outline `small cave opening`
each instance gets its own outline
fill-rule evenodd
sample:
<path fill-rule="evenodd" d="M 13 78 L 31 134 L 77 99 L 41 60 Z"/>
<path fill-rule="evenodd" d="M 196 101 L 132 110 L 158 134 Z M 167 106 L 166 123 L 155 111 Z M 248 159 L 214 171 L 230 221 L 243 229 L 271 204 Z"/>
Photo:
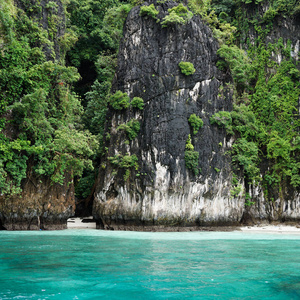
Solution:
<path fill-rule="evenodd" d="M 79 94 L 82 100 L 82 103 L 83 107 L 87 107 L 87 103 L 85 98 L 85 94 L 91 90 L 91 87 L 97 77 L 97 73 L 95 67 L 94 62 L 87 60 L 83 60 L 80 64 L 78 68 L 78 71 L 81 77 L 81 78 L 78 82 L 74 84 L 74 88 L 77 94 Z"/>
<path fill-rule="evenodd" d="M 1 218 L 0 221 L 0 230 L 7 230 L 3 225 Z"/>
<path fill-rule="evenodd" d="M 81 178 L 75 181 L 75 217 L 88 217 L 92 216 L 93 203 L 96 184 L 96 177 L 97 175 L 95 171 L 84 171 Z"/>
<path fill-rule="evenodd" d="M 94 197 L 95 196 L 91 195 L 84 199 L 75 199 L 76 206 L 75 211 L 75 217 L 87 217 L 92 216 L 93 203 Z"/>

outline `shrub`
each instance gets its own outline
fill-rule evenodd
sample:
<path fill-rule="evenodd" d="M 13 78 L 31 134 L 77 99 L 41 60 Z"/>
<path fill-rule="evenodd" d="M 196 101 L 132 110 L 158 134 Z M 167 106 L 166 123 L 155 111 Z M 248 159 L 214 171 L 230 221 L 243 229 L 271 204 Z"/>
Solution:
<path fill-rule="evenodd" d="M 259 172 L 259 168 L 257 167 L 259 160 L 258 152 L 259 152 L 258 146 L 253 142 L 250 142 L 243 138 L 240 138 L 234 143 L 232 153 L 232 160 L 233 162 L 237 162 L 240 166 L 243 166 L 245 173 L 247 176 L 248 182 L 255 183 L 253 182 L 258 182 L 260 181 Z"/>
<path fill-rule="evenodd" d="M 294 14 L 295 16 L 300 14 L 300 4 L 298 4 L 294 9 L 292 12 L 293 16 Z"/>
<path fill-rule="evenodd" d="M 109 99 L 109 102 L 114 109 L 117 110 L 127 109 L 129 107 L 129 103 L 130 99 L 126 93 L 122 93 L 122 92 L 118 90 L 115 94 L 111 95 Z"/>
<path fill-rule="evenodd" d="M 191 136 L 189 133 L 188 138 L 186 142 L 186 150 L 190 150 L 193 151 L 194 150 L 194 146 L 192 144 L 191 140 Z"/>
<path fill-rule="evenodd" d="M 228 134 L 233 134 L 232 121 L 231 113 L 227 111 L 221 111 L 211 116 L 210 121 L 211 124 L 216 124 L 221 127 L 223 126 L 225 127 Z"/>
<path fill-rule="evenodd" d="M 195 151 L 194 152 L 194 147 L 192 144 L 191 140 L 191 136 L 189 135 L 186 143 L 185 160 L 186 167 L 189 169 L 191 169 L 196 176 L 199 174 L 198 162 L 199 158 L 199 152 Z"/>
<path fill-rule="evenodd" d="M 130 141 L 137 137 L 138 133 L 140 130 L 140 125 L 139 121 L 135 120 L 131 120 L 125 124 L 122 124 L 116 129 L 120 130 L 124 130 L 126 133 Z"/>
<path fill-rule="evenodd" d="M 120 162 L 120 167 L 123 168 L 134 168 L 136 171 L 138 168 L 138 159 L 136 155 L 135 154 L 133 155 L 124 155 Z"/>
<path fill-rule="evenodd" d="M 170 13 L 174 12 L 179 16 L 183 18 L 187 21 L 191 19 L 193 15 L 193 13 L 189 11 L 187 7 L 186 7 L 182 4 L 180 3 L 179 5 L 174 7 L 170 9 L 168 9 L 169 14 Z"/>
<path fill-rule="evenodd" d="M 181 72 L 182 73 L 185 75 L 191 75 L 195 73 L 195 69 L 193 64 L 189 62 L 180 62 L 179 65 Z"/>
<path fill-rule="evenodd" d="M 198 163 L 199 157 L 199 152 L 195 151 L 187 150 L 185 152 L 185 163 L 187 168 L 192 170 L 195 175 L 197 176 L 199 173 Z"/>
<path fill-rule="evenodd" d="M 152 4 L 148 6 L 141 6 L 140 11 L 140 16 L 149 16 L 155 19 L 156 19 L 157 15 L 159 14 L 158 9 L 157 11 L 154 5 L 155 4 Z"/>
<path fill-rule="evenodd" d="M 272 7 L 271 7 L 264 13 L 263 18 L 263 20 L 266 22 L 272 22 L 274 18 L 278 15 L 278 10 L 277 10 Z"/>
<path fill-rule="evenodd" d="M 138 109 L 143 110 L 144 106 L 144 100 L 142 98 L 138 97 L 134 97 L 131 102 L 132 103 L 130 103 L 133 108 L 137 108 Z"/>
<path fill-rule="evenodd" d="M 171 25 L 180 24 L 185 24 L 185 20 L 181 17 L 176 14 L 175 12 L 171 12 L 170 14 L 164 17 L 162 23 L 161 21 L 162 28 L 167 27 Z"/>
<path fill-rule="evenodd" d="M 178 24 L 184 24 L 188 22 L 193 16 L 193 13 L 188 10 L 184 5 L 180 4 L 179 5 L 174 7 L 170 9 L 168 9 L 169 15 L 168 15 L 164 17 L 162 22 L 161 23 L 162 27 L 165 27 Z"/>
<path fill-rule="evenodd" d="M 136 155 L 131 155 L 127 154 L 123 156 L 119 154 L 116 155 L 112 157 L 108 157 L 108 160 L 115 166 L 119 168 L 121 168 L 125 170 L 124 179 L 125 181 L 129 178 L 130 174 L 130 169 L 134 168 L 137 172 L 139 166 L 138 163 L 138 159 Z"/>
<path fill-rule="evenodd" d="M 255 76 L 255 74 L 252 69 L 249 58 L 248 58 L 243 50 L 234 45 L 232 46 L 225 45 L 221 45 L 221 46 L 216 53 L 225 60 L 225 63 L 218 60 L 217 66 L 224 70 L 229 66 L 235 83 L 239 91 L 243 91 L 248 85 Z"/>
<path fill-rule="evenodd" d="M 201 118 L 194 114 L 192 114 L 188 120 L 193 129 L 193 134 L 197 134 L 199 129 L 202 128 L 203 124 L 203 122 Z"/>

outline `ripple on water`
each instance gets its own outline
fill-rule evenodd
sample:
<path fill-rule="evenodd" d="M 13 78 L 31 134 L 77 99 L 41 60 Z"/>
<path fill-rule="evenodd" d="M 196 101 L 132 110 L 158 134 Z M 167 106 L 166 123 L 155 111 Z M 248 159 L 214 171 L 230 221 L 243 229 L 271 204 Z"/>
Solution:
<path fill-rule="evenodd" d="M 263 299 L 267 298 L 278 299 L 300 299 L 300 237 L 295 235 L 257 234 L 238 232 L 173 232 L 169 233 L 105 231 L 93 230 L 64 230 L 66 231 L 0 232 L 0 299 L 100 299 L 164 299 Z"/>

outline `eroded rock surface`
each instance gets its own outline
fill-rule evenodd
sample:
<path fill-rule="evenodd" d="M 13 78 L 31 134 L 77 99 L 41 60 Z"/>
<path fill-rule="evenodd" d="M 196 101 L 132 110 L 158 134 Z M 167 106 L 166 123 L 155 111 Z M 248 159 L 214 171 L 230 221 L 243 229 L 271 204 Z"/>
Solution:
<path fill-rule="evenodd" d="M 237 224 L 242 216 L 244 201 L 237 197 L 234 199 L 230 197 L 231 177 L 230 157 L 226 153 L 233 142 L 226 137 L 225 130 L 211 125 L 209 120 L 211 115 L 221 110 L 231 111 L 232 107 L 231 94 L 228 85 L 231 81 L 230 77 L 216 68 L 218 43 L 212 36 L 212 31 L 195 15 L 187 24 L 171 26 L 164 28 L 152 18 L 139 16 L 140 7 L 136 7 L 129 13 L 124 29 L 124 36 L 119 50 L 118 65 L 112 92 L 119 90 L 128 94 L 130 98 L 139 97 L 143 98 L 145 105 L 144 110 L 132 109 L 117 111 L 110 108 L 107 129 L 107 145 L 108 150 L 106 161 L 100 168 L 94 203 L 94 216 L 102 221 L 104 226 L 114 228 L 123 225 L 163 225 L 180 226 Z M 190 133 L 195 151 L 199 152 L 198 166 L 201 171 L 198 176 L 185 166 L 185 146 Z M 118 155 L 136 155 L 138 159 L 139 169 L 130 168 L 130 177 L 126 176 L 126 170 L 111 163 L 109 159 Z M 133 119 L 139 120 L 141 128 L 137 138 L 129 142 L 125 133 L 117 127 Z M 195 114 L 203 119 L 204 125 L 195 136 L 188 120 L 191 114 Z M 181 61 L 192 62 L 197 72 L 188 76 L 182 74 L 178 66 Z M 156 6 L 160 12 L 158 16 L 161 20 L 169 9 L 177 4 L 170 2 Z"/>
<path fill-rule="evenodd" d="M 66 175 L 63 185 L 57 184 L 53 184 L 50 179 L 42 180 L 29 176 L 24 182 L 22 194 L 11 197 L 0 197 L 0 218 L 3 228 L 9 230 L 24 230 L 55 229 L 67 229 L 67 218 L 75 214 L 74 186 L 70 176 Z"/>

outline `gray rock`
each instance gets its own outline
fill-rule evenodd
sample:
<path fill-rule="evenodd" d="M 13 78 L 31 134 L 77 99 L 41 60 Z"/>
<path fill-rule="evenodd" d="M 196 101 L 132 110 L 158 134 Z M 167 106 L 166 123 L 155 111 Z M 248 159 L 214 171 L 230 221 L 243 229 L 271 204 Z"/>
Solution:
<path fill-rule="evenodd" d="M 128 226 L 147 225 L 184 226 L 232 225 L 238 224 L 242 216 L 244 203 L 239 197 L 232 199 L 230 195 L 232 171 L 230 158 L 226 153 L 232 143 L 223 129 L 211 125 L 209 119 L 211 115 L 221 110 L 231 111 L 232 107 L 231 89 L 228 85 L 232 82 L 230 75 L 222 73 L 216 66 L 218 44 L 208 26 L 203 23 L 199 17 L 195 16 L 185 25 L 163 28 L 153 18 L 139 17 L 139 7 L 135 7 L 130 12 L 124 27 L 124 35 L 119 50 L 117 71 L 113 83 L 112 92 L 119 90 L 128 94 L 132 98 L 137 96 L 143 98 L 145 105 L 144 110 L 130 109 L 119 111 L 109 109 L 107 131 L 111 136 L 106 145 L 108 149 L 107 158 L 119 154 L 136 154 L 139 160 L 139 171 L 131 170 L 128 180 L 124 180 L 124 168 L 117 169 L 106 159 L 106 166 L 100 167 L 93 209 L 94 217 L 102 221 L 103 225 L 111 227 L 123 224 Z M 197 177 L 186 167 L 184 158 L 186 141 L 190 133 L 194 147 L 199 153 L 199 163 L 200 173 Z M 137 138 L 128 144 L 125 143 L 126 135 L 116 127 L 132 119 L 140 120 L 141 129 Z M 204 125 L 197 134 L 193 135 L 188 119 L 193 112 L 203 119 Z M 187 76 L 182 74 L 178 66 L 181 61 L 192 62 L 196 70 L 193 75 Z M 160 20 L 166 15 L 167 9 L 175 5 L 173 1 L 158 6 Z"/>

